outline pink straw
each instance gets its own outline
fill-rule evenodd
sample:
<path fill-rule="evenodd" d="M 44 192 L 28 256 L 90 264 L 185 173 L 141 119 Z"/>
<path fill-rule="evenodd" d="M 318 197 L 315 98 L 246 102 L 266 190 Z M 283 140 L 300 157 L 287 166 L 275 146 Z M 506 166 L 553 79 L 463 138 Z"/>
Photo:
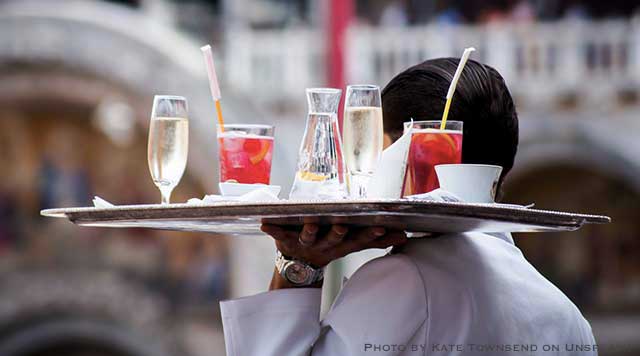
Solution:
<path fill-rule="evenodd" d="M 214 61 L 212 51 L 211 45 L 207 45 L 200 48 L 205 58 L 205 63 L 209 80 L 210 88 L 212 96 L 215 102 L 221 100 L 221 94 L 215 69 Z"/>
<path fill-rule="evenodd" d="M 205 63 L 207 70 L 212 97 L 214 101 L 217 114 L 218 122 L 220 127 L 220 131 L 224 133 L 224 123 L 220 101 L 221 97 L 221 92 L 219 86 L 215 68 L 211 46 L 207 45 L 202 47 L 201 48 L 205 59 Z"/>

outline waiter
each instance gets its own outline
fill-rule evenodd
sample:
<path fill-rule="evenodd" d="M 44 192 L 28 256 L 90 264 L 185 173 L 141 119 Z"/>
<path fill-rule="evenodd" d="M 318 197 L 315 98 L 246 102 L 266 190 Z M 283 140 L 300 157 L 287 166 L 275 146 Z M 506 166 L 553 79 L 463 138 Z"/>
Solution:
<path fill-rule="evenodd" d="M 267 293 L 220 303 L 228 356 L 253 356 L 324 355 L 341 356 L 366 355 L 596 355 L 597 349 L 590 326 L 573 303 L 526 260 L 509 234 L 463 233 L 408 241 L 403 232 L 386 230 L 380 227 L 350 230 L 341 224 L 328 227 L 307 224 L 299 231 L 273 225 L 263 225 L 262 230 L 274 238 L 278 250 L 273 277 Z M 518 120 L 512 98 L 501 76 L 494 68 L 469 60 L 458 84 L 449 118 L 464 122 L 462 162 L 503 166 L 500 185 L 513 165 L 518 143 Z M 431 119 L 439 117 L 443 110 L 446 93 L 459 61 L 447 58 L 426 61 L 399 74 L 383 89 L 382 100 L 386 142 L 390 142 L 402 135 L 403 123 L 410 118 Z M 384 248 L 395 246 L 391 254 L 370 261 L 357 270 L 345 285 L 324 319 L 319 320 L 324 265 L 347 254 L 369 248 Z"/>

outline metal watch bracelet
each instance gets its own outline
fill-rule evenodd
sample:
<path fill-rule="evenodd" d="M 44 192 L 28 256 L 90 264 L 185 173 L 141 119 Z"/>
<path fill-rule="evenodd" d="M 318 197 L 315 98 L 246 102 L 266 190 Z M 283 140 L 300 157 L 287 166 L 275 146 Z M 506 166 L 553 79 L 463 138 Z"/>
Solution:
<path fill-rule="evenodd" d="M 275 262 L 276 269 L 281 276 L 290 283 L 295 286 L 298 287 L 308 286 L 322 280 L 324 275 L 324 268 L 315 268 L 305 262 L 285 256 L 279 251 L 277 251 Z"/>

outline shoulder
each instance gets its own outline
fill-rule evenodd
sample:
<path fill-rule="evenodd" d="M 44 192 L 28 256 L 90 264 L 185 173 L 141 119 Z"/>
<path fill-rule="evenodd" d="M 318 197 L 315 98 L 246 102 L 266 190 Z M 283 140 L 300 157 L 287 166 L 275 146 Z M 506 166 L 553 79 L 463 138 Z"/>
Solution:
<path fill-rule="evenodd" d="M 370 336 L 379 334 L 384 339 L 386 335 L 411 335 L 425 322 L 427 315 L 427 298 L 423 281 L 418 269 L 410 258 L 401 254 L 385 256 L 369 261 L 357 270 L 345 285 L 323 322 L 338 330 L 360 330 Z"/>

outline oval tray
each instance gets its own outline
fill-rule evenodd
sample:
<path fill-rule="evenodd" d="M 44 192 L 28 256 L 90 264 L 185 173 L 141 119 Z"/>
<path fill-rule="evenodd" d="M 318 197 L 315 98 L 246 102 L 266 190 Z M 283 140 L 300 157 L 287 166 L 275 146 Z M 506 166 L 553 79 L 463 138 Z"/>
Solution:
<path fill-rule="evenodd" d="M 231 234 L 253 234 L 260 233 L 259 227 L 261 222 L 285 225 L 301 225 L 305 222 L 315 222 L 321 224 L 343 224 L 351 226 L 381 226 L 415 232 L 518 232 L 573 231 L 588 223 L 609 223 L 611 218 L 604 216 L 541 210 L 505 204 L 482 204 L 405 200 L 341 200 L 337 201 L 288 201 L 266 202 L 220 202 L 204 205 L 181 204 L 161 205 L 132 205 L 97 208 L 92 207 L 52 209 L 40 211 L 43 216 L 68 218 L 73 223 L 86 226 L 132 228 L 130 227 Z"/>

